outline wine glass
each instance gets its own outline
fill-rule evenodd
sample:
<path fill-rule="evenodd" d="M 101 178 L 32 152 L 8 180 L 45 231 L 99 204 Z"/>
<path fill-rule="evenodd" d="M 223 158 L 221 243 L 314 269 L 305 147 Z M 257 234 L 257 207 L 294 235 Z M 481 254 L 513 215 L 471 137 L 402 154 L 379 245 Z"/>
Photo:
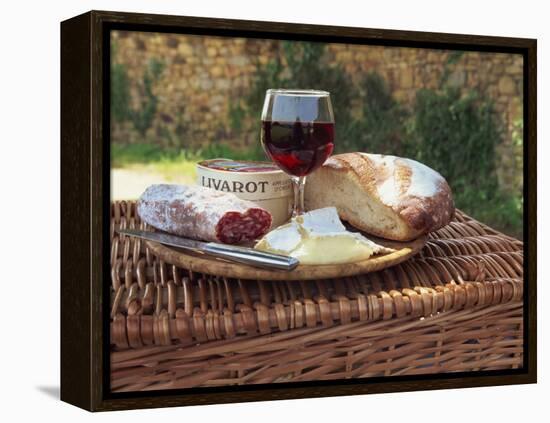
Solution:
<path fill-rule="evenodd" d="M 293 217 L 304 213 L 304 188 L 306 181 L 306 176 L 321 166 L 332 153 L 334 148 L 334 119 L 330 95 L 328 91 L 285 89 L 269 89 L 266 93 L 261 119 L 261 143 L 266 153 L 280 169 L 291 176 L 294 188 L 294 200 Z"/>

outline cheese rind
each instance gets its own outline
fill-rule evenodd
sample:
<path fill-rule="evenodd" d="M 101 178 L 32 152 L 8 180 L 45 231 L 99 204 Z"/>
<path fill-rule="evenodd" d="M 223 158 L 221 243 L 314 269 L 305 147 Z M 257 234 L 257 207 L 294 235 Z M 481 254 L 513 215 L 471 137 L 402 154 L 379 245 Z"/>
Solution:
<path fill-rule="evenodd" d="M 339 217 L 336 207 L 327 207 L 319 209 L 306 213 L 295 218 L 296 222 L 300 224 L 309 234 L 323 234 L 345 232 L 346 230 Z"/>
<path fill-rule="evenodd" d="M 293 221 L 285 225 L 281 226 L 265 235 L 263 239 L 256 244 L 255 248 L 282 254 L 287 254 L 297 248 L 302 240 L 301 234 L 299 230 L 299 225 Z"/>
<path fill-rule="evenodd" d="M 256 244 L 255 249 L 291 256 L 298 259 L 301 264 L 313 265 L 350 263 L 365 260 L 377 253 L 386 253 L 394 250 L 381 246 L 368 239 L 361 234 L 347 231 L 338 216 L 336 208 L 328 207 L 309 212 L 295 218 L 289 223 L 270 232 Z"/>

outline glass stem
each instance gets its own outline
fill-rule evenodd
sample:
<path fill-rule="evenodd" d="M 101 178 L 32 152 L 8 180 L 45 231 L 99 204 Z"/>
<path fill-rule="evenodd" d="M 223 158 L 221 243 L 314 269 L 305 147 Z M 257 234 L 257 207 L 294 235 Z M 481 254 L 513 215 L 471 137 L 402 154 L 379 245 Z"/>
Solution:
<path fill-rule="evenodd" d="M 305 213 L 304 200 L 304 191 L 306 179 L 306 176 L 302 176 L 298 177 L 292 177 L 293 186 L 294 190 L 294 205 L 293 212 L 292 216 L 295 217 L 301 215 Z"/>

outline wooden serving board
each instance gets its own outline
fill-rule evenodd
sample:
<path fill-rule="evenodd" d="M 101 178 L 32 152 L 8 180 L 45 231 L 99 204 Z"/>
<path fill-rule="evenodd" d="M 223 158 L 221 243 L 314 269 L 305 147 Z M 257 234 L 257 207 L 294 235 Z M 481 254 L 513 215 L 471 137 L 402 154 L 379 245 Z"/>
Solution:
<path fill-rule="evenodd" d="M 300 265 L 292 271 L 269 270 L 215 258 L 202 254 L 195 254 L 175 247 L 167 246 L 151 241 L 145 241 L 151 252 L 167 263 L 191 270 L 196 272 L 232 278 L 260 280 L 306 280 L 338 278 L 373 272 L 396 265 L 410 258 L 420 251 L 426 243 L 427 235 L 408 242 L 397 242 L 368 236 L 376 243 L 397 250 L 391 254 L 375 255 L 366 260 L 353 263 L 325 265 Z"/>

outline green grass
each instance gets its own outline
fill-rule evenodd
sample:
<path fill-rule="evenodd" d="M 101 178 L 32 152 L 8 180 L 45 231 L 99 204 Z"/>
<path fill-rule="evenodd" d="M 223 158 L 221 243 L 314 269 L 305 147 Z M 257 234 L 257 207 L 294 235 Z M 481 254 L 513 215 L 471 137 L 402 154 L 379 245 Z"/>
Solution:
<path fill-rule="evenodd" d="M 266 156 L 258 143 L 258 146 L 246 149 L 234 149 L 227 144 L 213 144 L 206 147 L 194 150 L 186 149 L 162 148 L 152 144 L 131 144 L 127 145 L 111 144 L 111 164 L 113 168 L 127 167 L 128 165 L 157 163 L 162 165 L 166 165 L 176 163 L 180 163 L 185 161 L 194 162 L 207 159 L 218 158 L 231 158 L 235 160 L 266 160 Z"/>
<path fill-rule="evenodd" d="M 137 164 L 146 164 L 170 161 L 175 162 L 181 160 L 181 153 L 176 150 L 170 151 L 152 144 L 133 144 L 127 145 L 111 144 L 111 166 L 114 168 L 122 168 Z"/>
<path fill-rule="evenodd" d="M 111 156 L 112 168 L 122 168 L 131 170 L 142 173 L 154 173 L 162 175 L 166 181 L 175 180 L 178 175 L 187 175 L 194 179 L 196 176 L 196 162 L 202 160 L 202 157 L 195 153 L 190 152 L 186 150 L 166 150 L 150 144 L 136 144 L 120 146 L 116 144 L 112 144 L 111 149 Z"/>
<path fill-rule="evenodd" d="M 523 199 L 504 193 L 500 191 L 490 198 L 483 198 L 484 195 L 473 191 L 455 192 L 454 194 L 455 206 L 474 218 L 484 223 L 501 232 L 509 235 L 521 240 L 523 239 Z"/>
<path fill-rule="evenodd" d="M 236 160 L 267 160 L 260 146 L 244 150 L 236 150 L 225 144 L 216 144 L 196 150 L 180 149 L 171 149 L 161 148 L 152 144 L 135 144 L 125 145 L 111 144 L 111 168 L 123 168 L 142 172 L 157 173 L 163 176 L 168 180 L 174 179 L 174 175 L 188 175 L 195 179 L 196 173 L 196 163 L 202 160 L 217 158 L 230 158 Z"/>

